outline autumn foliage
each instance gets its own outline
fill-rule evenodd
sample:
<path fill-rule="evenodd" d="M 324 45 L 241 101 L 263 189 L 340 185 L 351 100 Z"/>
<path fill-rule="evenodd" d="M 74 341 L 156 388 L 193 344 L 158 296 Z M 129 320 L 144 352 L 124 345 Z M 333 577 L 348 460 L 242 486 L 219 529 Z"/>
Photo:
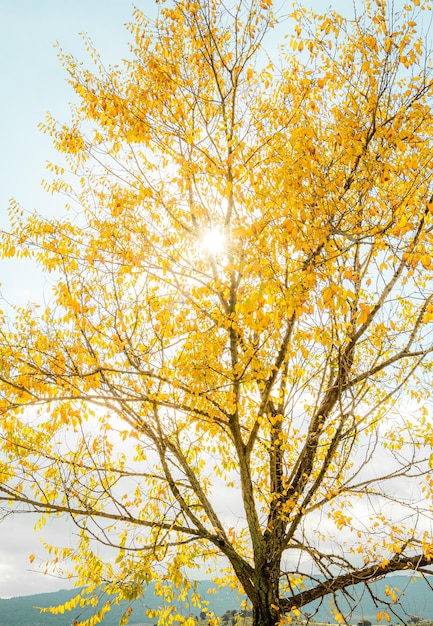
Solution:
<path fill-rule="evenodd" d="M 160 4 L 156 23 L 136 9 L 131 26 L 131 57 L 121 65 L 108 69 L 88 41 L 93 70 L 61 52 L 77 102 L 68 125 L 48 117 L 43 127 L 64 159 L 48 168 L 54 173 L 46 189 L 67 196 L 67 208 L 58 219 L 26 214 L 13 202 L 10 232 L 2 235 L 3 256 L 30 257 L 44 269 L 53 294 L 45 306 L 18 308 L 1 324 L 1 435 L 0 496 L 6 506 L 71 517 L 80 533 L 76 545 L 49 548 L 60 568 L 67 562 L 86 589 L 67 609 L 91 603 L 93 590 L 103 588 L 115 601 L 139 598 L 151 581 L 161 596 L 160 624 L 195 623 L 171 610 L 177 599 L 193 591 L 191 613 L 204 608 L 192 581 L 207 572 L 239 589 L 252 605 L 254 626 L 282 624 L 332 597 L 337 621 L 344 621 L 337 599 L 356 584 L 368 585 L 386 573 L 411 570 L 429 572 L 432 553 L 432 416 L 431 378 L 433 351 L 433 77 L 421 27 L 429 4 L 414 0 L 392 14 L 384 1 L 366 2 L 350 20 L 332 11 L 320 16 L 296 7 L 286 22 L 271 0 L 175 0 Z M 380 616 L 388 620 L 399 597 L 390 589 Z M 276 51 L 275 36 L 286 45 Z M 113 549 L 99 552 L 98 542 Z"/>

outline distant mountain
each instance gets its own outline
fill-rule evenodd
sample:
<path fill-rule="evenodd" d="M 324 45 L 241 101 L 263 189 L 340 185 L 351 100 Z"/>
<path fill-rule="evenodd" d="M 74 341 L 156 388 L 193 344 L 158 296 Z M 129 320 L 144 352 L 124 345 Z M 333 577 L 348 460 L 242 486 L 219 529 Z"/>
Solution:
<path fill-rule="evenodd" d="M 8 599 L 0 599 L 0 626 L 71 626 L 74 619 L 83 619 L 90 616 L 95 609 L 78 609 L 58 615 L 42 613 L 35 607 L 46 607 L 64 604 L 78 593 L 77 589 L 25 596 Z M 377 582 L 374 587 L 376 595 L 389 600 L 385 592 L 386 586 L 397 590 L 403 609 L 395 609 L 400 618 L 391 615 L 392 623 L 408 621 L 408 616 L 418 616 L 426 620 L 433 621 L 433 577 L 427 582 L 421 579 L 414 580 L 407 576 L 390 576 Z M 377 612 L 385 607 L 376 606 L 368 592 L 363 591 L 363 585 L 358 585 L 350 591 L 357 608 L 351 613 L 344 599 L 338 595 L 338 602 L 341 612 L 347 616 L 349 622 L 354 624 L 364 619 L 376 623 Z M 216 589 L 210 581 L 200 581 L 198 590 L 209 602 L 209 608 L 217 615 L 223 615 L 227 610 L 239 608 L 239 596 L 229 588 Z M 161 603 L 161 598 L 153 594 L 153 588 L 150 584 L 142 600 L 132 603 L 132 613 L 130 619 L 130 626 L 141 624 L 153 624 L 154 620 L 148 620 L 146 616 L 146 608 L 157 608 Z M 329 599 L 325 599 L 315 615 L 313 610 L 318 607 L 318 603 L 305 607 L 305 614 L 314 615 L 314 621 L 334 623 Z M 118 626 L 121 614 L 128 608 L 128 604 L 124 603 L 120 606 L 114 606 L 103 622 L 104 626 Z M 199 615 L 200 609 L 192 607 L 191 612 L 195 615 Z M 184 606 L 182 612 L 186 615 L 189 610 Z M 107 598 L 101 598 L 102 605 Z"/>
<path fill-rule="evenodd" d="M 392 605 L 396 615 L 386 608 L 384 603 L 377 603 L 361 583 L 348 590 L 352 597 L 351 605 L 356 607 L 352 612 L 343 598 L 341 594 L 337 594 L 337 600 L 340 610 L 350 623 L 355 624 L 362 620 L 368 620 L 377 624 L 377 613 L 382 610 L 387 611 L 390 615 L 392 624 L 405 623 L 415 616 L 428 621 L 433 621 L 433 575 L 426 580 L 405 575 L 396 575 L 383 578 L 371 586 L 374 596 L 390 603 L 392 598 L 386 593 L 386 588 L 393 589 L 398 599 L 400 606 Z M 321 607 L 312 619 L 326 623 L 335 623 L 331 609 L 331 597 L 324 599 Z M 312 604 L 305 607 L 305 614 L 313 615 L 315 606 L 319 603 Z M 381 622 L 386 624 L 385 619 Z"/>
<path fill-rule="evenodd" d="M 15 597 L 8 599 L 0 599 L 0 626 L 71 626 L 74 619 L 78 620 L 88 618 L 99 609 L 90 607 L 84 609 L 77 608 L 62 614 L 54 615 L 47 613 L 41 613 L 38 607 L 44 607 L 57 606 L 66 603 L 79 593 L 79 589 L 72 589 L 49 593 Z M 103 621 L 104 626 L 118 626 L 120 617 L 130 605 L 133 611 L 130 617 L 129 626 L 140 624 L 154 624 L 156 620 L 149 620 L 146 615 L 146 609 L 151 608 L 155 609 L 162 605 L 162 599 L 153 593 L 153 585 L 149 585 L 142 599 L 131 603 L 122 602 L 119 606 L 113 606 Z M 215 585 L 208 581 L 200 581 L 198 591 L 209 603 L 209 609 L 217 615 L 223 615 L 227 610 L 239 608 L 239 595 L 229 588 L 215 589 Z M 194 607 L 189 608 L 178 606 L 180 612 L 187 616 L 190 610 L 193 615 L 199 615 L 201 609 Z M 106 602 L 107 596 L 102 596 L 99 601 L 99 608 Z"/>

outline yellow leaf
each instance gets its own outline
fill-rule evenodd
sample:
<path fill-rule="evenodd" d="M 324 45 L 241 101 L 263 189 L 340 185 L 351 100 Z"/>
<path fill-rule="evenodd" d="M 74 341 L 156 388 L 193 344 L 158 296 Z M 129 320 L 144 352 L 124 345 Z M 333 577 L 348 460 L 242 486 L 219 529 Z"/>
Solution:
<path fill-rule="evenodd" d="M 384 619 L 389 623 L 391 620 L 390 616 L 387 612 L 383 611 L 379 611 L 381 612 L 378 612 L 377 617 L 378 622 L 382 621 L 382 619 Z"/>
<path fill-rule="evenodd" d="M 424 268 L 427 269 L 430 267 L 431 263 L 431 256 L 428 254 L 423 254 L 422 256 L 421 254 L 420 260 Z"/>

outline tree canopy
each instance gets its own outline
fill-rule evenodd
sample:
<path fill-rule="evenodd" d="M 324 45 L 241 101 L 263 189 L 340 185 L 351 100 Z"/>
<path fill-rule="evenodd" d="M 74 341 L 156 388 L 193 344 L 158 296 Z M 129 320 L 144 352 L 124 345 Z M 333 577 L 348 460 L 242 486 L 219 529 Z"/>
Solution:
<path fill-rule="evenodd" d="M 68 124 L 49 116 L 43 125 L 64 161 L 48 165 L 53 175 L 45 188 L 68 198 L 59 218 L 26 213 L 13 201 L 10 231 L 2 234 L 2 256 L 32 257 L 45 271 L 53 293 L 45 305 L 18 307 L 1 321 L 1 431 L 0 498 L 6 506 L 50 515 L 68 515 L 78 528 L 75 546 L 48 546 L 55 566 L 67 562 L 85 589 L 66 608 L 91 603 L 93 590 L 102 588 L 114 601 L 140 598 L 148 583 L 161 595 L 160 624 L 195 623 L 170 609 L 176 597 L 192 592 L 192 603 L 202 610 L 192 582 L 204 571 L 240 589 L 252 605 L 254 626 L 284 624 L 316 602 L 334 596 L 336 621 L 346 622 L 336 599 L 359 582 L 366 586 L 388 573 L 402 571 L 432 572 L 432 514 L 433 200 L 433 75 L 421 18 L 429 3 L 413 0 L 393 11 L 381 0 L 358 6 L 349 20 L 331 10 L 320 16 L 298 5 L 286 19 L 271 0 L 176 0 L 161 2 L 156 22 L 136 8 L 130 26 L 132 55 L 120 65 L 108 68 L 87 39 L 92 68 L 59 51 L 77 99 Z M 389 621 L 398 593 L 390 588 L 381 617 Z M 267 42 L 287 31 L 286 46 L 267 54 Z M 91 623 L 102 619 L 108 603 Z"/>

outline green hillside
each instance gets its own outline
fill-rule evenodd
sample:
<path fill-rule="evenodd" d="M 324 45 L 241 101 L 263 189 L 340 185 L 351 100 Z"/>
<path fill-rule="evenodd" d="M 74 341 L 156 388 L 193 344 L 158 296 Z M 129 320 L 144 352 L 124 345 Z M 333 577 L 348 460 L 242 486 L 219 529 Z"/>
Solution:
<path fill-rule="evenodd" d="M 36 607 L 46 607 L 64 604 L 78 593 L 78 588 L 50 593 L 16 597 L 9 599 L 0 599 L 0 626 L 70 626 L 74 619 L 84 619 L 90 617 L 97 609 L 88 608 L 84 610 L 79 608 L 57 615 L 42 613 Z M 149 586 L 143 599 L 132 603 L 123 603 L 119 606 L 113 606 L 103 622 L 105 626 L 118 626 L 121 615 L 129 606 L 133 607 L 130 619 L 130 626 L 137 624 L 153 624 L 155 620 L 148 620 L 146 616 L 146 608 L 156 608 L 161 605 L 161 598 L 153 594 L 153 587 Z M 206 580 L 199 583 L 200 593 L 209 601 L 209 609 L 218 615 L 222 615 L 226 610 L 239 607 L 238 595 L 229 588 L 219 589 L 215 594 L 210 592 L 215 586 Z M 191 612 L 197 616 L 201 613 L 199 608 L 192 607 Z M 189 609 L 180 607 L 181 613 L 188 615 Z M 101 596 L 99 606 L 103 605 L 107 598 Z"/>
<path fill-rule="evenodd" d="M 93 609 L 78 609 L 58 615 L 42 613 L 35 607 L 45 607 L 58 605 L 67 602 L 78 592 L 74 589 L 52 593 L 24 596 L 8 599 L 0 599 L 0 626 L 71 626 L 74 619 L 83 619 L 90 616 Z M 392 623 L 401 623 L 416 615 L 426 620 L 433 621 L 433 591 L 428 582 L 421 580 L 412 581 L 408 576 L 391 576 L 378 582 L 375 587 L 375 594 L 386 599 L 385 586 L 401 590 L 396 593 L 401 596 L 402 609 L 395 610 L 401 618 L 392 615 Z M 375 623 L 377 614 L 381 607 L 375 605 L 371 596 L 363 591 L 363 587 L 359 585 L 350 592 L 357 604 L 357 608 L 351 615 L 343 599 L 339 600 L 340 610 L 348 616 L 348 621 L 355 624 L 360 620 L 365 619 Z M 201 594 L 208 599 L 210 609 L 217 615 L 223 615 L 227 610 L 239 608 L 239 597 L 229 588 L 217 589 L 215 593 L 207 593 L 215 587 L 208 581 L 201 581 L 199 585 Z M 162 600 L 153 594 L 153 587 L 149 586 L 143 599 L 132 603 L 132 613 L 130 619 L 130 626 L 154 623 L 146 618 L 146 608 L 156 608 Z M 306 613 L 313 615 L 314 621 L 334 623 L 330 608 L 330 602 L 326 600 L 314 615 L 314 604 L 306 608 Z M 130 606 L 125 603 L 120 607 L 115 607 L 108 613 L 103 626 L 118 626 L 121 614 Z M 192 608 L 192 614 L 199 616 L 200 609 Z M 188 609 L 184 606 L 183 613 L 188 614 Z M 105 603 L 105 598 L 101 598 L 101 603 Z"/>

